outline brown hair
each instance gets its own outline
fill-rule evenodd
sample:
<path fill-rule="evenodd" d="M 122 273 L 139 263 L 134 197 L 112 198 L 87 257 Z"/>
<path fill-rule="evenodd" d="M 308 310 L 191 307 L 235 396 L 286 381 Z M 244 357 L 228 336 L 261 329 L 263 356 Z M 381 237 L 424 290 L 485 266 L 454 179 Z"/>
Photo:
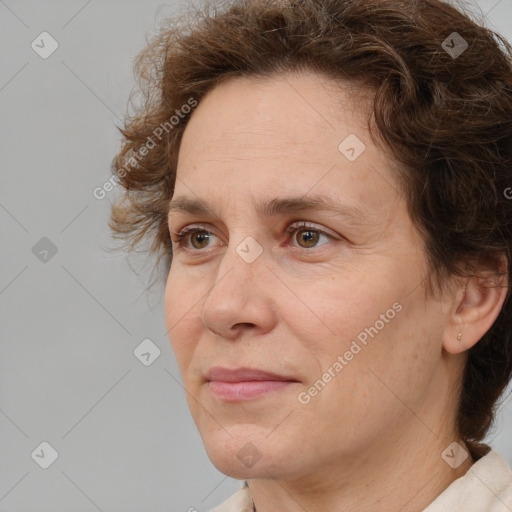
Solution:
<path fill-rule="evenodd" d="M 478 271 L 478 265 L 470 267 L 469 262 L 490 261 L 503 254 L 510 269 L 512 238 L 512 200 L 506 191 L 512 192 L 512 47 L 503 37 L 471 20 L 470 16 L 439 0 L 240 0 L 192 11 L 163 25 L 134 63 L 143 100 L 121 130 L 124 144 L 111 165 L 124 192 L 112 206 L 111 230 L 132 249 L 144 239 L 150 239 L 149 254 L 158 254 L 157 265 L 163 257 L 168 271 L 173 257 L 167 222 L 167 208 L 174 189 L 178 151 L 191 109 L 205 94 L 223 80 L 242 75 L 266 77 L 290 71 L 313 70 L 335 79 L 356 80 L 375 91 L 372 115 L 381 144 L 397 164 L 397 177 L 407 200 L 410 217 L 423 235 L 431 272 L 427 280 L 432 291 L 431 276 L 441 287 L 447 276 L 469 276 Z M 507 298 L 497 319 L 487 333 L 468 352 L 456 424 L 474 459 L 478 459 L 487 451 L 481 442 L 492 424 L 498 401 L 512 375 L 512 308 L 509 271 Z M 459 56 L 451 51 L 461 36 L 468 46 Z M 140 151 L 151 140 L 157 144 L 148 151 Z"/>

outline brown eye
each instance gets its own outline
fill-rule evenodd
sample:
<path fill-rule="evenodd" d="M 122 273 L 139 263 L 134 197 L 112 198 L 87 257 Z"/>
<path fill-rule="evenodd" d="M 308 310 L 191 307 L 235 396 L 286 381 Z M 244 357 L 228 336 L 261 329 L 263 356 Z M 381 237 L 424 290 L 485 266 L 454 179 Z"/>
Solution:
<path fill-rule="evenodd" d="M 206 247 L 210 238 L 210 233 L 205 231 L 196 231 L 192 233 L 191 232 L 190 238 L 192 246 L 196 249 L 202 249 Z"/>
<path fill-rule="evenodd" d="M 304 248 L 308 248 L 315 247 L 318 242 L 320 238 L 320 232 L 316 231 L 308 229 L 309 230 L 301 230 L 297 231 L 296 238 L 300 246 Z"/>
<path fill-rule="evenodd" d="M 303 221 L 298 224 L 291 225 L 286 231 L 291 235 L 293 240 L 295 240 L 296 246 L 301 249 L 314 249 L 325 244 L 320 242 L 322 237 L 328 241 L 334 239 L 335 237 L 320 229 Z"/>
<path fill-rule="evenodd" d="M 181 230 L 176 236 L 176 240 L 173 241 L 177 248 L 182 248 L 189 251 L 199 251 L 208 248 L 210 240 L 214 235 L 202 226 L 194 226 L 190 227 L 187 227 Z"/>

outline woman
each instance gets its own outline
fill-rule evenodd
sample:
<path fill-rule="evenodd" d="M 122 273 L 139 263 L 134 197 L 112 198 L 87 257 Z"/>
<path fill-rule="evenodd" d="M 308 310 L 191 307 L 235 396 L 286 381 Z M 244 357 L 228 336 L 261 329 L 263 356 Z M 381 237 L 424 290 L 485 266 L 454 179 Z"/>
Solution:
<path fill-rule="evenodd" d="M 146 100 L 122 130 L 124 145 L 112 164 L 125 193 L 113 207 L 111 225 L 116 235 L 127 239 L 130 248 L 147 236 L 167 275 L 165 306 L 169 337 L 179 365 L 190 409 L 212 463 L 226 475 L 246 481 L 244 487 L 215 511 L 429 511 L 512 511 L 512 474 L 503 457 L 482 442 L 493 420 L 496 404 L 512 375 L 512 304 L 510 300 L 512 228 L 512 110 L 512 50 L 506 41 L 447 4 L 434 0 L 405 2 L 394 0 L 239 0 L 165 26 L 138 58 L 137 67 Z"/>

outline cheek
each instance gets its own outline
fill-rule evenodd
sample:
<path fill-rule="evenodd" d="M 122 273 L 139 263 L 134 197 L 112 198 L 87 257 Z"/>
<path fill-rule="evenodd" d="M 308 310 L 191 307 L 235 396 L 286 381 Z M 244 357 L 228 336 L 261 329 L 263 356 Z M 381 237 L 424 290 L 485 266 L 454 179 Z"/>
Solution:
<path fill-rule="evenodd" d="M 289 297 L 281 302 L 283 310 L 283 316 L 287 318 L 288 328 L 294 333 L 296 338 L 306 344 L 312 352 L 332 358 L 349 349 L 351 341 L 361 334 L 360 339 L 364 341 L 365 329 L 369 328 L 379 321 L 380 330 L 385 330 L 389 325 L 380 325 L 379 315 L 389 310 L 388 317 L 393 318 L 399 315 L 393 307 L 400 293 L 393 287 L 375 286 L 374 281 L 358 272 L 354 272 L 350 275 L 317 282 L 310 286 L 294 286 L 302 292 L 296 294 L 299 300 L 293 300 Z"/>
<path fill-rule="evenodd" d="M 183 304 L 178 299 L 180 292 L 180 284 L 177 273 L 173 271 L 172 265 L 167 277 L 164 295 L 165 318 L 168 335 L 172 333 L 173 328 L 182 313 Z"/>
<path fill-rule="evenodd" d="M 400 416 L 407 416 L 408 410 L 404 403 L 416 408 L 435 372 L 439 357 L 437 340 L 440 334 L 439 322 L 435 320 L 437 311 L 435 302 L 426 307 L 421 286 L 412 295 L 408 287 L 394 286 L 374 286 L 367 282 L 352 283 L 344 282 L 343 292 L 338 287 L 324 288 L 323 294 L 310 302 L 334 334 L 324 327 L 315 334 L 310 330 L 302 340 L 317 363 L 308 375 L 309 385 L 317 388 L 318 392 L 309 404 L 314 408 L 330 411 L 328 416 L 324 415 L 326 424 L 338 426 L 344 419 L 348 410 L 352 421 L 347 427 L 354 435 L 357 429 L 370 429 L 380 424 L 391 424 Z M 332 408 L 332 403 L 342 403 L 345 407 L 337 409 Z"/>
<path fill-rule="evenodd" d="M 348 277 L 325 281 L 322 286 L 303 288 L 300 296 L 304 302 L 282 301 L 282 316 L 287 319 L 287 327 L 301 346 L 301 351 L 308 355 L 309 366 L 307 376 L 310 386 L 329 371 L 337 378 L 325 377 L 329 382 L 327 395 L 331 393 L 346 395 L 352 393 L 366 395 L 370 388 L 375 392 L 384 386 L 372 373 L 371 369 L 402 387 L 401 380 L 408 378 L 401 369 L 404 364 L 411 369 L 411 361 L 417 368 L 419 356 L 425 352 L 428 326 L 421 327 L 425 312 L 421 289 L 412 295 L 406 281 L 386 279 L 386 283 L 377 284 L 371 276 L 355 273 Z"/>
<path fill-rule="evenodd" d="M 184 273 L 173 271 L 172 266 L 166 282 L 164 304 L 166 329 L 169 340 L 182 374 L 188 366 L 195 348 L 195 344 L 198 337 L 194 331 L 198 329 L 197 314 L 198 302 L 201 296 L 195 297 L 198 287 L 194 287 L 188 282 Z"/>

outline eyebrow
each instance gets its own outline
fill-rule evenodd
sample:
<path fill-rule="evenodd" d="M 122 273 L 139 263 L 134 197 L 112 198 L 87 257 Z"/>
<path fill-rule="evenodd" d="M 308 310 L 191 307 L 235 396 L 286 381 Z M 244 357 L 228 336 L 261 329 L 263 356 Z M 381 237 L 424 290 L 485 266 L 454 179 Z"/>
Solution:
<path fill-rule="evenodd" d="M 272 217 L 294 213 L 306 213 L 316 211 L 326 211 L 351 223 L 357 226 L 369 225 L 369 219 L 367 213 L 358 207 L 353 205 L 341 203 L 323 195 L 309 195 L 307 196 L 298 196 L 274 198 L 266 201 L 261 202 L 256 205 L 256 210 L 258 214 L 264 217 Z M 216 217 L 210 206 L 204 200 L 197 198 L 191 198 L 184 196 L 179 196 L 170 200 L 168 213 L 187 213 L 193 215 L 204 215 Z"/>

